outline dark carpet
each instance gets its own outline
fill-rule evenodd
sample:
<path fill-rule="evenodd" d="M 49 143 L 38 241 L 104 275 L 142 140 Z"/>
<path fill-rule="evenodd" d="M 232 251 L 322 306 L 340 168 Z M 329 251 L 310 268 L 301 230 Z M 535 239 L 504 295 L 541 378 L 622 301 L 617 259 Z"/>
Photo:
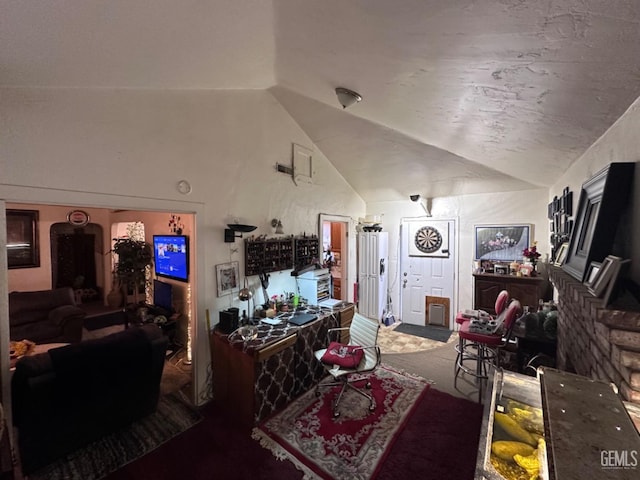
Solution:
<path fill-rule="evenodd" d="M 450 338 L 452 331 L 445 327 L 413 325 L 413 324 L 402 323 L 395 328 L 394 331 L 401 333 L 407 334 L 438 341 L 446 343 Z"/>
<path fill-rule="evenodd" d="M 153 450 L 201 421 L 203 418 L 198 409 L 189 404 L 178 392 L 161 396 L 155 413 L 133 423 L 132 425 L 88 445 L 29 475 L 29 480 L 98 480 Z"/>
<path fill-rule="evenodd" d="M 124 325 L 126 317 L 125 316 L 125 312 L 119 311 L 111 312 L 94 316 L 86 317 L 84 323 L 84 328 L 91 331 L 115 325 Z"/>
<path fill-rule="evenodd" d="M 229 479 L 234 480 L 252 479 L 277 480 L 301 479 L 303 475 L 290 461 L 277 459 L 250 436 L 251 429 L 238 427 L 231 416 L 211 402 L 203 407 L 204 420 L 159 448 L 108 476 L 106 480 L 137 480 L 141 479 L 168 480 L 188 479 L 197 480 Z M 482 416 L 482 405 L 438 391 L 432 386 L 417 405 L 416 409 L 397 439 L 377 475 L 376 479 L 393 480 L 403 478 L 473 480 Z"/>

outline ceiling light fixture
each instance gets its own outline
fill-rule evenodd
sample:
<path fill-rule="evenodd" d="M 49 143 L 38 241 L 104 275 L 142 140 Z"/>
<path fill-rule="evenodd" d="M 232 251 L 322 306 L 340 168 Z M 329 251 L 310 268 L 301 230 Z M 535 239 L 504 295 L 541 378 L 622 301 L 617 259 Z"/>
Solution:
<path fill-rule="evenodd" d="M 337 96 L 340 103 L 345 110 L 348 106 L 350 106 L 361 101 L 362 97 L 357 93 L 351 90 L 341 87 L 337 87 L 335 90 Z"/>

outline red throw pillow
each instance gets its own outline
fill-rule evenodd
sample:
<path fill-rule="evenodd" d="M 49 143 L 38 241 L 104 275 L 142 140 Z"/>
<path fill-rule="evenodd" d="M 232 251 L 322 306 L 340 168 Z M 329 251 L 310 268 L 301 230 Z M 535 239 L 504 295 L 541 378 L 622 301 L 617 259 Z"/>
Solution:
<path fill-rule="evenodd" d="M 322 362 L 329 365 L 337 365 L 346 368 L 356 368 L 360 363 L 364 355 L 364 350 L 360 347 L 353 345 L 347 345 L 336 342 L 331 342 L 321 359 Z"/>

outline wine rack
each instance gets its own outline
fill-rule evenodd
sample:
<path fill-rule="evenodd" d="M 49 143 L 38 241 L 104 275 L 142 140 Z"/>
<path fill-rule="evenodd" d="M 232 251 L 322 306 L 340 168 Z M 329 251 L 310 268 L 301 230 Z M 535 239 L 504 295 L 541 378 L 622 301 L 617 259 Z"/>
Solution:
<path fill-rule="evenodd" d="M 258 275 L 258 274 L 290 269 L 294 268 L 294 248 L 293 241 L 290 237 L 289 239 L 270 239 L 255 241 L 245 240 L 245 276 Z"/>

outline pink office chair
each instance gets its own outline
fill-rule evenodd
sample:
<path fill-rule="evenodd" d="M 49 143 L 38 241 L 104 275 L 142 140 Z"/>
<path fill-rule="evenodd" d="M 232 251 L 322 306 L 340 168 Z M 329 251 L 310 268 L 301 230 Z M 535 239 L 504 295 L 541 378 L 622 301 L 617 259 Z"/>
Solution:
<path fill-rule="evenodd" d="M 479 388 L 479 403 L 481 403 L 485 385 L 488 378 L 488 370 L 490 366 L 500 367 L 502 355 L 502 350 L 509 342 L 516 319 L 522 314 L 522 306 L 518 300 L 513 300 L 506 309 L 495 320 L 496 324 L 492 332 L 487 332 L 488 328 L 469 319 L 463 322 L 458 333 L 463 342 L 463 347 L 457 357 L 455 369 L 454 388 L 457 387 L 457 380 L 460 372 L 473 376 Z M 475 369 L 465 365 L 465 361 L 475 361 Z"/>

